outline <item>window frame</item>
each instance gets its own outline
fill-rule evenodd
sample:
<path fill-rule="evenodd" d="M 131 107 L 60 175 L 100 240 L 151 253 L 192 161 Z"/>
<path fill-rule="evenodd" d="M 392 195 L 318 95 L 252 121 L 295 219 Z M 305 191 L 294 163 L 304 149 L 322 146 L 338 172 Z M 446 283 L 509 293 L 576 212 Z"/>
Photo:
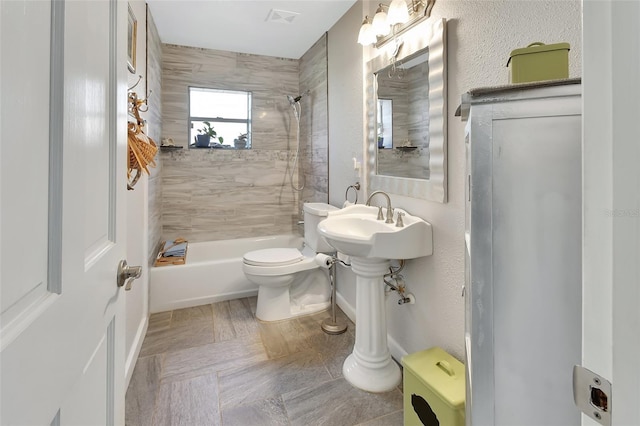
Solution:
<path fill-rule="evenodd" d="M 208 87 L 197 85 L 189 85 L 187 88 L 188 105 L 187 118 L 187 147 L 190 149 L 195 147 L 194 143 L 191 139 L 191 130 L 194 129 L 193 122 L 200 122 L 207 121 L 211 123 L 212 127 L 215 127 L 214 123 L 246 123 L 247 127 L 247 141 L 245 149 L 252 149 L 252 114 L 253 92 L 248 90 L 229 89 L 221 88 Z M 211 117 L 191 116 L 191 96 L 192 90 L 212 91 L 241 94 L 247 96 L 247 119 L 239 118 Z M 235 147 L 233 141 L 231 141 L 228 149 L 240 149 Z M 225 143 L 230 143 L 225 138 Z"/>

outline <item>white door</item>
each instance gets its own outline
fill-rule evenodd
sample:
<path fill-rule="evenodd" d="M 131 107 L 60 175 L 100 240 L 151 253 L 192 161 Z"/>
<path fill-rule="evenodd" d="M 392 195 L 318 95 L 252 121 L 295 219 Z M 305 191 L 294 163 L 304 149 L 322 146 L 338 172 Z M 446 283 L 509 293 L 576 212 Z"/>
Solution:
<path fill-rule="evenodd" d="M 583 366 L 607 378 L 612 382 L 611 419 L 613 425 L 640 425 L 640 264 L 640 146 L 638 128 L 640 117 L 640 1 L 583 0 L 583 87 L 584 111 L 583 158 L 584 162 L 583 307 Z M 583 415 L 583 425 L 598 424 Z"/>
<path fill-rule="evenodd" d="M 60 0 L 13 0 L 0 2 L 1 66 L 0 225 L 0 289 L 1 293 L 0 334 L 0 425 L 108 425 L 124 423 L 124 387 L 123 290 L 116 287 L 116 271 L 119 261 L 124 258 L 124 207 L 126 143 L 126 43 L 127 3 L 119 0 L 68 1 Z"/>

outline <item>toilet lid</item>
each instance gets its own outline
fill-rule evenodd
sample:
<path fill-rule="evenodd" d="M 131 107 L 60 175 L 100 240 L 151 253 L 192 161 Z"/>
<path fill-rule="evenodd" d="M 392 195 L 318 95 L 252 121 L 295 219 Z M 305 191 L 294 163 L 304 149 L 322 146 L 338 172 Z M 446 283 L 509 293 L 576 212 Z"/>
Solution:
<path fill-rule="evenodd" d="M 298 249 L 292 248 L 271 248 L 269 249 L 265 249 L 248 252 L 244 256 L 244 262 L 249 265 L 258 266 L 283 266 L 296 263 L 304 259 L 304 257 Z"/>

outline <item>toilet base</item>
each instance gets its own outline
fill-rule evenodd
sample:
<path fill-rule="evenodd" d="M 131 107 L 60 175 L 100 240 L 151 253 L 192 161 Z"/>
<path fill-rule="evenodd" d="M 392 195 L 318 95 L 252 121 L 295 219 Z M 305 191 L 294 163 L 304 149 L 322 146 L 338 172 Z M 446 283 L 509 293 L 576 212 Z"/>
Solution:
<path fill-rule="evenodd" d="M 330 307 L 330 285 L 327 271 L 319 268 L 314 263 L 314 267 L 294 273 L 283 275 L 259 276 L 251 274 L 247 274 L 248 279 L 259 285 L 256 312 L 256 318 L 262 321 L 279 321 L 320 312 Z"/>
<path fill-rule="evenodd" d="M 268 294 L 265 298 L 265 293 L 269 293 L 269 288 L 259 287 L 258 301 L 255 315 L 258 320 L 268 322 L 285 320 L 316 313 L 328 310 L 330 306 L 330 302 L 325 302 L 300 306 L 294 304 L 290 302 L 288 292 L 285 292 L 286 300 L 286 304 L 277 298 L 269 297 Z"/>

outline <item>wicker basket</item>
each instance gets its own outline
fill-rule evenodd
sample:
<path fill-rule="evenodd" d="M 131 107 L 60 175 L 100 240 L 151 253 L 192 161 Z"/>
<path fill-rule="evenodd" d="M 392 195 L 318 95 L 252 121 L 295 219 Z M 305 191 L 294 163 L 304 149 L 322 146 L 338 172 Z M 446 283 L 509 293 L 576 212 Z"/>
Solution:
<path fill-rule="evenodd" d="M 139 126 L 134 123 L 129 123 L 128 136 L 129 160 L 129 172 L 136 170 L 140 171 L 144 170 L 148 175 L 149 173 L 148 166 L 156 167 L 156 163 L 154 158 L 158 150 L 157 146 L 154 141 L 143 133 Z"/>

